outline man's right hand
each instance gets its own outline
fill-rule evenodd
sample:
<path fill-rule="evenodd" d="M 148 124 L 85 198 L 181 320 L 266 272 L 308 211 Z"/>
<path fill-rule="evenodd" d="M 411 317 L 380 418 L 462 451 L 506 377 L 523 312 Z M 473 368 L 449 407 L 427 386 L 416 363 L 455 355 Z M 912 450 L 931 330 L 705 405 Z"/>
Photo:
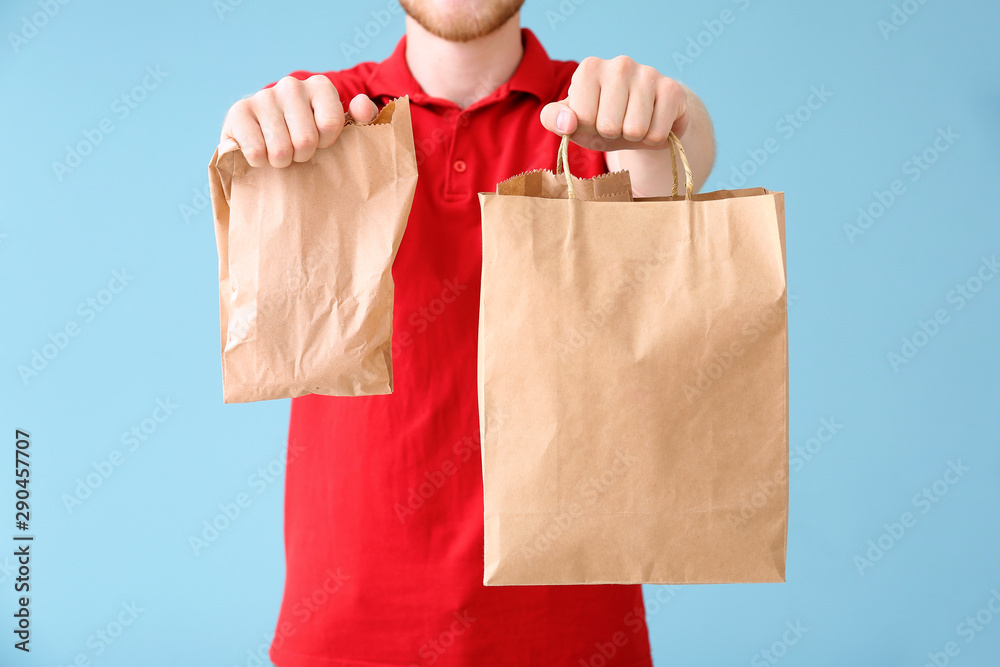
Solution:
<path fill-rule="evenodd" d="M 236 148 L 241 149 L 248 163 L 255 168 L 269 164 L 278 168 L 285 167 L 294 162 L 307 162 L 318 148 L 324 148 L 333 144 L 339 136 L 345 124 L 345 115 L 340 96 L 330 79 L 323 75 L 314 75 L 303 81 L 291 76 L 284 77 L 273 86 L 237 102 L 230 108 L 223 125 L 219 147 L 220 154 Z M 370 123 L 378 113 L 376 105 L 363 93 L 352 98 L 349 107 L 350 116 L 358 123 Z"/>

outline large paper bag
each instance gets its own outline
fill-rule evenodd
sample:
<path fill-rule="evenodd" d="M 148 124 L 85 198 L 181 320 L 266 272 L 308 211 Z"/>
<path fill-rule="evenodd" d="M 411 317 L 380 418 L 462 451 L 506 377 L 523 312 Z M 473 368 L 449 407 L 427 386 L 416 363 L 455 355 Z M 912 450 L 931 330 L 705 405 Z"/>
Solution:
<path fill-rule="evenodd" d="M 417 172 L 408 101 L 405 96 L 386 105 L 371 124 L 357 125 L 349 121 L 333 146 L 317 150 L 312 160 L 282 168 L 250 167 L 240 150 L 213 155 L 209 169 L 219 261 L 220 311 L 224 401 L 229 403 L 293 397 L 310 393 L 347 396 L 387 394 L 392 392 L 391 346 L 393 291 L 391 268 L 404 231 L 415 188 Z"/>
<path fill-rule="evenodd" d="M 688 193 L 678 195 L 675 165 L 674 196 L 633 200 L 627 172 L 585 180 L 540 169 L 500 183 L 496 193 L 481 193 L 483 251 L 478 376 L 485 512 L 484 584 L 490 585 L 636 583 L 784 582 L 788 507 L 788 396 L 784 194 L 756 188 L 691 195 L 691 173 L 686 174 Z M 671 148 L 683 149 L 672 134 Z"/>

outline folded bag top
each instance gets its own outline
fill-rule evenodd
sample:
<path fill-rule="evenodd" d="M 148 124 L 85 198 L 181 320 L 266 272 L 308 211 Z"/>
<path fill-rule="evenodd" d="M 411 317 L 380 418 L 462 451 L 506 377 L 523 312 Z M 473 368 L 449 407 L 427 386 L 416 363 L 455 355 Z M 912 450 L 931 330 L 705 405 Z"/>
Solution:
<path fill-rule="evenodd" d="M 239 402 L 294 397 L 310 393 L 349 396 L 387 394 L 393 390 L 391 353 L 393 286 L 391 270 L 407 221 L 418 177 L 408 98 L 404 97 L 389 102 L 371 124 L 356 124 L 349 119 L 333 146 L 318 149 L 309 161 L 283 167 L 250 167 L 240 150 L 213 155 L 209 170 L 219 261 L 220 312 L 224 402 Z"/>
<path fill-rule="evenodd" d="M 757 188 L 694 195 L 692 175 L 678 137 L 670 134 L 674 182 L 670 197 L 633 198 L 627 171 L 580 179 L 568 173 L 566 137 L 560 145 L 556 171 L 534 170 L 499 183 L 496 193 L 481 193 L 483 264 L 479 330 L 478 385 L 484 492 L 484 585 L 635 583 L 639 584 L 784 582 L 788 515 L 788 400 L 787 323 L 783 193 Z M 679 161 L 685 176 L 684 192 L 679 192 Z"/>

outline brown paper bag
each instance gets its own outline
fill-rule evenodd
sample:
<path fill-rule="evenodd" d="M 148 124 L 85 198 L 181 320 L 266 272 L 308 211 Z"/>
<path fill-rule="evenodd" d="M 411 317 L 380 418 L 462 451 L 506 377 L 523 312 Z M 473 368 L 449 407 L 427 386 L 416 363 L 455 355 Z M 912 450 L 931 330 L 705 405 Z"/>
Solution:
<path fill-rule="evenodd" d="M 333 146 L 317 150 L 312 160 L 282 168 L 250 167 L 240 150 L 213 156 L 209 168 L 219 262 L 220 310 L 224 401 L 228 403 L 292 397 L 310 393 L 349 396 L 387 394 L 392 392 L 391 348 L 393 291 L 391 269 L 407 220 L 418 176 L 407 97 L 388 103 L 370 125 L 347 124 Z"/>
<path fill-rule="evenodd" d="M 485 511 L 484 585 L 642 583 L 784 582 L 788 507 L 788 377 L 783 193 L 757 188 L 692 195 L 678 195 L 675 164 L 674 196 L 632 200 L 626 172 L 586 180 L 542 170 L 519 175 L 499 185 L 496 193 L 481 193 L 483 248 L 478 377 Z"/>

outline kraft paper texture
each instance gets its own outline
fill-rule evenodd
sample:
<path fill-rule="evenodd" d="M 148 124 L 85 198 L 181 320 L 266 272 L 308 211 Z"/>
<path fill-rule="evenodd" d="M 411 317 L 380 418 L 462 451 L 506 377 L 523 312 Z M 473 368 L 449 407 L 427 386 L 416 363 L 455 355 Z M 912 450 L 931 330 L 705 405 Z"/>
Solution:
<path fill-rule="evenodd" d="M 347 124 L 333 146 L 317 150 L 312 160 L 282 168 L 249 166 L 240 150 L 214 155 L 208 168 L 219 258 L 220 312 L 224 402 L 230 403 L 293 397 L 311 393 L 347 396 L 387 394 L 393 392 L 391 350 L 393 291 L 391 268 L 404 231 L 415 188 L 417 171 L 408 100 L 405 96 L 386 105 L 370 125 Z"/>
<path fill-rule="evenodd" d="M 633 200 L 621 187 L 628 176 L 607 175 L 576 183 L 577 199 L 567 199 L 564 177 L 542 169 L 499 184 L 497 193 L 479 193 L 484 240 L 479 333 L 478 383 L 484 490 L 484 585 L 640 583 L 662 584 L 784 582 L 788 509 L 788 379 L 784 194 L 759 188 Z M 617 200 L 602 200 L 602 182 L 618 192 Z"/>

